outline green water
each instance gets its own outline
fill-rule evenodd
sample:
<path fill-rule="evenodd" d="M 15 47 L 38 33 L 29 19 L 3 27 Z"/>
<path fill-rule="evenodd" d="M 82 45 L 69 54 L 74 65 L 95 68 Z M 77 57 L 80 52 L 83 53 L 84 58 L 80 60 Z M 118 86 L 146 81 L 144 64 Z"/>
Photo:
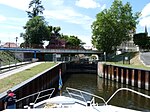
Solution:
<path fill-rule="evenodd" d="M 63 85 L 62 92 L 63 95 L 67 95 L 67 93 L 65 89 L 67 87 L 75 88 L 81 90 L 97 95 L 102 97 L 106 100 L 119 88 L 123 87 L 130 88 L 139 92 L 141 92 L 150 96 L 150 91 L 148 91 L 140 89 L 126 85 L 125 85 L 115 82 L 109 80 L 103 79 L 94 74 L 69 74 L 69 78 L 67 79 Z M 126 91 L 121 91 L 114 97 L 113 98 L 109 103 L 109 104 L 132 109 L 140 110 L 146 112 L 150 112 L 150 99 L 148 99 L 130 92 Z"/>

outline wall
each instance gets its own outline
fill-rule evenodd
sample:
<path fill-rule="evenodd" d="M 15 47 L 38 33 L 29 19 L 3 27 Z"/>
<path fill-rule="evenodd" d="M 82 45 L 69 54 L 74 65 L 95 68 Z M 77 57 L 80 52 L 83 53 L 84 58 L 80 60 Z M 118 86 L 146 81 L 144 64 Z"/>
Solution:
<path fill-rule="evenodd" d="M 62 75 L 64 74 L 66 70 L 64 69 L 66 69 L 65 65 L 66 67 L 65 63 L 60 63 L 53 67 L 48 69 L 41 73 L 19 84 L 12 88 L 10 89 L 12 90 L 16 93 L 17 99 L 20 99 L 21 98 L 37 92 L 42 90 L 52 88 L 52 87 L 57 88 L 58 88 L 59 73 L 59 69 L 62 69 Z M 32 102 L 33 103 L 34 98 L 29 98 L 31 99 L 24 100 L 18 103 L 17 104 L 17 108 L 23 108 L 23 106 L 27 105 Z M 3 101 L 6 95 L 6 92 L 2 92 L 4 93 L 0 94 L 0 110 L 4 109 L 3 108 Z M 55 89 L 57 90 L 59 89 Z"/>
<path fill-rule="evenodd" d="M 139 69 L 131 68 L 124 67 L 111 65 L 108 65 L 101 62 L 99 62 L 98 65 L 98 74 L 100 77 L 115 81 L 121 83 L 127 84 L 131 86 L 133 86 L 144 89 L 149 90 L 150 90 L 150 71 L 148 70 Z"/>

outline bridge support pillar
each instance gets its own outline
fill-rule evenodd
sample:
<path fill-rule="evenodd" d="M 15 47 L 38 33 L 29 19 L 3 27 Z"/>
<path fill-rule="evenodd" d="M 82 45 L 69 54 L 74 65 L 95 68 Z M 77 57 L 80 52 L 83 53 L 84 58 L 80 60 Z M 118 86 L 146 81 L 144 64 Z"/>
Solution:
<path fill-rule="evenodd" d="M 36 51 L 34 51 L 34 58 L 36 58 Z"/>

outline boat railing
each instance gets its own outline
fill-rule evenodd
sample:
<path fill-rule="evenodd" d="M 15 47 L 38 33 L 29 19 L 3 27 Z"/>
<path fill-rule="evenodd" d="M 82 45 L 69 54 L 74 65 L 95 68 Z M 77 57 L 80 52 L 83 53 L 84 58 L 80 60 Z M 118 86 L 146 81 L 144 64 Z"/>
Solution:
<path fill-rule="evenodd" d="M 134 90 L 127 88 L 120 88 L 116 90 L 108 99 L 105 104 L 107 105 L 118 92 L 122 91 L 126 90 L 124 91 L 129 91 L 142 96 L 146 98 L 150 99 L 150 96 L 147 95 Z"/>
<path fill-rule="evenodd" d="M 71 98 L 82 99 L 84 102 L 89 103 L 90 101 L 90 105 L 97 106 L 95 105 L 99 105 L 98 104 L 95 99 L 99 99 L 104 102 L 100 103 L 103 105 L 108 105 L 108 104 L 118 92 L 123 91 L 129 91 L 142 96 L 146 98 L 150 99 L 150 96 L 147 95 L 131 89 L 127 88 L 120 88 L 115 91 L 108 99 L 109 100 L 106 100 L 102 97 L 92 94 L 91 93 L 76 89 L 72 88 L 66 87 L 66 90 Z M 53 94 L 55 90 L 55 88 L 52 88 L 48 89 L 41 91 L 38 92 L 27 96 L 17 100 L 16 102 L 18 102 L 22 101 L 31 97 L 35 97 L 35 98 L 34 102 L 29 102 L 35 104 L 36 104 L 38 100 L 39 100 L 45 97 L 51 98 L 51 97 Z M 89 100 L 86 99 L 86 96 L 90 96 L 91 99 Z M 45 92 L 49 94 L 47 94 L 43 93 Z"/>
<path fill-rule="evenodd" d="M 83 94 L 89 95 L 93 97 L 91 101 L 91 104 L 97 104 L 95 102 L 95 98 L 97 98 L 101 99 L 104 103 L 104 105 L 108 105 L 108 104 L 118 92 L 123 91 L 129 91 L 142 96 L 146 98 L 150 99 L 150 96 L 147 95 L 134 90 L 127 88 L 120 88 L 115 91 L 108 99 L 107 101 L 102 97 L 92 94 L 87 92 L 72 88 L 67 87 L 66 89 L 68 93 L 71 98 L 76 97 L 82 98 L 85 102 L 87 102 Z M 78 91 L 78 95 L 77 93 Z"/>
<path fill-rule="evenodd" d="M 92 98 L 93 99 L 89 102 L 93 105 L 97 105 L 99 104 L 95 103 L 95 98 L 97 98 L 103 101 L 103 104 L 106 104 L 106 100 L 105 102 L 104 98 L 101 97 L 87 92 L 80 90 L 72 88 L 66 87 L 66 90 L 71 98 L 72 98 L 76 97 L 81 99 L 85 102 L 88 102 L 88 100 L 86 100 L 85 95 L 91 96 Z"/>
<path fill-rule="evenodd" d="M 43 90 L 36 93 L 34 93 L 25 97 L 19 99 L 15 102 L 19 102 L 28 98 L 32 97 L 37 96 L 35 99 L 34 103 L 33 101 L 32 103 L 36 104 L 38 100 L 39 100 L 45 97 L 51 98 L 51 97 L 53 94 L 55 90 L 55 88 L 51 88 L 49 89 Z M 51 92 L 47 94 L 43 94 L 46 92 Z"/>

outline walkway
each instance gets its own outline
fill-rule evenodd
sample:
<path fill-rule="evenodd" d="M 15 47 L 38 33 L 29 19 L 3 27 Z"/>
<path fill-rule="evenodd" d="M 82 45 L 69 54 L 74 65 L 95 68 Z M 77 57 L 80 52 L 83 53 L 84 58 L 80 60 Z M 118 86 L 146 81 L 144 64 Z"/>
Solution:
<path fill-rule="evenodd" d="M 140 53 L 140 58 L 144 65 L 149 66 L 150 66 L 150 52 L 142 52 L 144 53 Z"/>
<path fill-rule="evenodd" d="M 0 79 L 7 77 L 14 74 L 22 71 L 30 68 L 39 64 L 44 63 L 42 62 L 36 62 L 29 64 L 17 67 L 12 70 L 6 71 L 8 72 L 0 73 Z"/>

